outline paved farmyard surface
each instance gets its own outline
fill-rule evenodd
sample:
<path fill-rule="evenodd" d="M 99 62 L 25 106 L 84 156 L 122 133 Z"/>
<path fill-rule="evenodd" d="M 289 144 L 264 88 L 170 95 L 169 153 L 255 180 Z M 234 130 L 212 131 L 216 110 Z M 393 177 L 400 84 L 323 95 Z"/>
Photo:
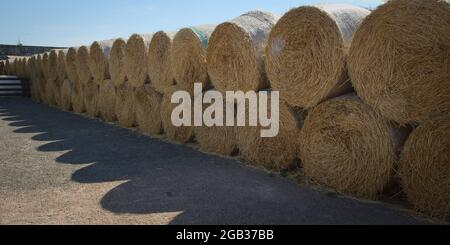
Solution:
<path fill-rule="evenodd" d="M 411 213 L 385 205 L 329 196 L 285 178 L 274 176 L 263 171 L 247 167 L 235 160 L 204 154 L 188 147 L 169 143 L 138 134 L 126 129 L 38 104 L 23 98 L 0 98 L 0 224 L 422 224 L 428 222 L 414 217 Z"/>

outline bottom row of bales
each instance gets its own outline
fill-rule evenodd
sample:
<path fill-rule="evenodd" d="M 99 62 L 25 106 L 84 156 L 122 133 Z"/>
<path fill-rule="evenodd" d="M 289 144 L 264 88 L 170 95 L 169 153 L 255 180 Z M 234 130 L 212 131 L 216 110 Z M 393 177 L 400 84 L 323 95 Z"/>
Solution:
<path fill-rule="evenodd" d="M 110 122 L 116 122 L 124 127 L 137 127 L 140 132 L 150 135 L 165 134 L 167 138 L 182 143 L 196 141 L 203 151 L 225 155 L 237 155 L 248 164 L 282 172 L 298 173 L 311 183 L 333 189 L 340 193 L 371 199 L 378 199 L 386 189 L 399 183 L 415 209 L 432 216 L 446 219 L 450 219 L 450 170 L 448 164 L 450 160 L 450 118 L 448 114 L 423 124 L 417 128 L 401 128 L 388 122 L 369 106 L 362 102 L 356 94 L 352 93 L 325 101 L 308 111 L 292 107 L 280 101 L 280 133 L 274 138 L 260 138 L 261 127 L 174 127 L 171 122 L 172 111 L 177 105 L 171 103 L 171 95 L 178 89 L 175 85 L 165 90 L 162 94 L 156 91 L 148 84 L 136 87 L 127 82 L 117 85 L 110 80 L 83 83 L 66 80 L 60 85 L 33 80 L 32 92 L 33 100 L 56 106 L 64 110 L 81 113 Z M 224 101 L 224 106 L 236 106 L 228 104 Z"/>

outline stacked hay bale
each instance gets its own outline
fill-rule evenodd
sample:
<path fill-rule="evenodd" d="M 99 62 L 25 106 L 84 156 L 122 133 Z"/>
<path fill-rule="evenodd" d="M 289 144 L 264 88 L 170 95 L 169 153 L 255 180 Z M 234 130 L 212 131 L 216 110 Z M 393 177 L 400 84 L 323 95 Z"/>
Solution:
<path fill-rule="evenodd" d="M 135 87 L 131 86 L 128 82 L 126 82 L 116 87 L 115 111 L 115 113 L 118 121 L 121 126 L 126 127 L 132 127 L 136 126 L 135 100 L 134 95 L 135 91 Z"/>
<path fill-rule="evenodd" d="M 66 56 L 68 52 L 68 49 L 58 50 L 57 78 L 58 80 L 61 85 L 60 94 L 60 105 L 63 110 L 68 111 L 72 110 L 72 81 L 68 79 L 68 74 L 66 64 Z"/>
<path fill-rule="evenodd" d="M 62 102 L 61 101 L 61 92 L 62 86 L 65 76 L 64 74 L 62 78 L 59 77 L 59 70 L 57 69 L 61 69 L 59 62 L 59 56 L 58 58 L 59 52 L 61 50 L 51 50 L 49 56 L 48 67 L 47 65 L 48 72 L 47 83 L 51 84 L 53 97 L 54 99 L 55 106 L 60 107 L 61 107 Z"/>
<path fill-rule="evenodd" d="M 237 128 L 238 145 L 242 160 L 252 165 L 259 166 L 278 171 L 290 170 L 298 168 L 298 153 L 297 142 L 303 123 L 306 113 L 299 109 L 289 107 L 285 102 L 280 102 L 279 107 L 279 133 L 275 137 L 267 138 L 263 138 L 260 131 L 267 128 L 258 123 L 257 127 L 246 126 Z M 248 115 L 253 112 L 259 111 L 257 117 L 263 112 L 258 110 L 258 105 L 250 105 L 246 102 L 245 107 Z M 272 112 L 272 95 L 268 93 L 268 99 L 267 104 L 268 108 L 267 115 L 271 119 L 274 115 Z"/>
<path fill-rule="evenodd" d="M 61 108 L 66 111 L 71 111 L 72 109 L 72 89 L 73 83 L 71 80 L 65 79 L 63 82 L 61 89 Z"/>
<path fill-rule="evenodd" d="M 450 8 L 448 2 L 436 0 L 392 0 L 376 9 L 362 24 L 354 37 L 349 58 L 349 71 L 354 87 L 361 98 L 388 119 L 402 124 L 421 123 L 450 109 Z"/>
<path fill-rule="evenodd" d="M 46 93 L 45 87 L 46 89 L 46 83 L 44 77 L 44 71 L 42 61 L 42 55 L 40 54 L 39 53 L 36 57 L 36 64 L 35 68 L 36 74 L 36 79 L 40 97 L 40 102 L 42 103 L 46 103 L 47 100 L 46 99 L 47 97 L 45 91 Z"/>
<path fill-rule="evenodd" d="M 173 40 L 175 36 L 176 32 L 167 32 L 161 31 L 154 34 L 149 45 L 148 54 L 148 62 L 147 60 L 149 78 L 153 87 L 157 92 L 162 93 L 168 88 L 174 84 L 174 80 L 172 71 L 171 58 L 171 52 Z"/>
<path fill-rule="evenodd" d="M 89 51 L 90 47 L 84 46 L 80 46 L 77 51 L 76 62 L 78 77 L 80 81 L 82 94 L 87 115 L 95 118 L 98 114 L 97 102 L 98 96 L 98 86 L 94 80 L 91 71 L 89 67 L 89 62 L 90 58 Z"/>
<path fill-rule="evenodd" d="M 115 119 L 114 105 L 115 101 L 115 88 L 110 79 L 111 78 L 109 66 L 109 62 L 112 46 L 116 39 L 111 39 L 109 40 L 101 41 L 97 41 L 92 44 L 90 48 L 90 54 L 89 65 L 91 73 L 93 77 L 94 82 L 98 87 L 98 99 L 96 97 L 98 114 L 105 120 L 110 121 L 114 121 Z"/>
<path fill-rule="evenodd" d="M 127 80 L 127 78 L 125 70 L 125 61 L 126 45 L 127 41 L 123 39 L 119 38 L 114 41 L 111 50 L 109 60 L 109 70 L 111 79 L 115 86 L 119 86 Z"/>
<path fill-rule="evenodd" d="M 127 41 L 124 59 L 124 65 L 125 73 L 129 83 L 134 87 L 139 87 L 143 85 L 148 79 L 147 63 L 148 61 L 148 50 L 149 44 L 152 38 L 152 34 L 133 34 Z"/>
<path fill-rule="evenodd" d="M 101 115 L 104 120 L 112 122 L 117 120 L 116 111 L 116 102 L 117 96 L 116 92 L 117 88 L 123 85 L 126 81 L 125 64 L 126 42 L 124 39 L 119 38 L 114 40 L 110 49 L 107 62 L 108 64 L 108 70 L 110 79 L 105 80 L 100 84 L 99 93 L 99 104 L 98 102 L 99 110 Z M 122 105 L 118 105 L 119 108 Z"/>
<path fill-rule="evenodd" d="M 85 108 L 83 92 L 82 85 L 80 79 L 78 75 L 77 66 L 77 54 L 78 48 L 74 47 L 70 47 L 66 55 L 66 70 L 68 79 L 71 81 L 71 99 L 72 107 L 73 111 L 77 113 L 81 113 L 85 112 Z"/>
<path fill-rule="evenodd" d="M 352 88 L 347 75 L 346 66 L 347 51 L 354 33 L 362 21 L 371 11 L 350 5 L 332 4 L 312 6 L 305 6 L 293 9 L 286 13 L 273 28 L 270 34 L 268 44 L 265 51 L 266 57 L 267 74 L 273 89 L 279 91 L 283 99 L 290 105 L 308 109 L 327 99 L 349 92 Z"/>
<path fill-rule="evenodd" d="M 123 66 L 125 76 L 127 80 L 116 88 L 116 102 L 115 107 L 117 119 L 122 126 L 127 127 L 131 127 L 136 126 L 136 106 L 135 95 L 136 89 L 143 89 L 144 84 L 148 81 L 147 62 L 148 48 L 152 35 L 150 34 L 133 34 L 128 40 L 125 47 Z"/>
<path fill-rule="evenodd" d="M 50 52 L 47 52 L 43 54 L 42 58 L 42 62 L 43 80 L 45 84 L 45 99 L 44 101 L 47 105 L 54 106 L 56 105 L 56 103 L 54 91 L 54 85 L 52 81 L 51 82 L 51 78 L 53 75 L 52 68 L 53 68 L 50 64 Z"/>
<path fill-rule="evenodd" d="M 390 182 L 398 154 L 408 134 L 408 130 L 394 129 L 381 115 L 365 104 L 354 94 L 351 94 L 321 103 L 310 111 L 299 138 L 299 150 L 303 165 L 303 171 L 305 176 L 314 183 L 335 189 L 339 192 L 365 198 L 376 199 Z"/>
<path fill-rule="evenodd" d="M 98 109 L 102 119 L 109 122 L 113 122 L 117 120 L 115 108 L 116 98 L 116 87 L 113 82 L 114 81 L 107 79 L 109 80 L 104 80 L 99 86 L 98 105 Z"/>
<path fill-rule="evenodd" d="M 209 43 L 207 55 L 208 71 L 212 82 L 215 88 L 221 92 L 241 90 L 245 92 L 253 90 L 257 91 L 268 87 L 269 85 L 265 74 L 263 52 L 269 33 L 279 17 L 267 12 L 257 11 L 251 11 L 227 22 L 221 24 L 214 30 Z"/>
<path fill-rule="evenodd" d="M 162 95 L 154 90 L 149 84 L 145 84 L 142 88 L 137 88 L 135 92 L 135 103 L 136 121 L 140 131 L 147 134 L 154 135 L 160 134 L 162 132 L 161 109 Z"/>
<path fill-rule="evenodd" d="M 32 56 L 29 60 L 28 64 L 29 68 L 28 67 L 30 74 L 30 82 L 31 86 L 30 90 L 31 94 L 31 97 L 34 102 L 39 103 L 41 102 L 39 91 L 39 82 L 37 77 L 36 64 L 36 57 L 38 56 Z"/>
<path fill-rule="evenodd" d="M 226 115 L 227 110 L 234 109 L 235 105 L 234 103 L 227 103 L 225 99 L 222 103 L 224 110 L 224 115 L 223 113 L 224 120 L 223 125 L 207 125 L 195 127 L 194 130 L 195 138 L 199 144 L 202 151 L 224 155 L 230 155 L 234 154 L 237 150 L 236 126 L 227 126 L 225 121 Z M 213 105 L 210 103 L 204 105 L 203 110 L 204 113 L 208 113 L 208 107 Z M 216 117 L 219 115 L 214 115 L 212 116 Z M 217 104 L 217 101 L 213 102 Z M 214 91 L 218 93 L 218 91 Z M 233 117 L 236 115 L 232 115 Z"/>
<path fill-rule="evenodd" d="M 110 56 L 112 46 L 115 40 L 114 38 L 109 40 L 99 41 L 94 41 L 90 47 L 89 57 L 89 61 L 88 65 L 94 81 L 99 84 L 105 80 L 110 78 L 109 65 L 108 61 Z"/>
<path fill-rule="evenodd" d="M 206 55 L 209 39 L 216 26 L 214 25 L 202 25 L 202 26 L 183 28 L 175 35 L 172 46 L 171 60 L 173 76 L 179 89 L 189 91 L 193 96 L 194 83 L 202 83 L 204 88 L 207 88 L 209 84 L 207 69 Z"/>
<path fill-rule="evenodd" d="M 189 142 L 193 137 L 193 127 L 183 126 L 177 127 L 172 124 L 171 116 L 173 111 L 178 105 L 171 103 L 172 94 L 179 90 L 177 86 L 170 86 L 164 93 L 163 98 L 161 104 L 161 118 L 163 126 L 164 132 L 169 139 L 182 143 Z"/>
<path fill-rule="evenodd" d="M 434 217 L 450 220 L 450 120 L 450 114 L 444 114 L 439 117 L 426 122 L 413 131 L 411 135 L 408 139 L 403 150 L 399 166 L 399 174 L 401 178 L 403 188 L 409 200 L 413 205 L 415 209 Z"/>

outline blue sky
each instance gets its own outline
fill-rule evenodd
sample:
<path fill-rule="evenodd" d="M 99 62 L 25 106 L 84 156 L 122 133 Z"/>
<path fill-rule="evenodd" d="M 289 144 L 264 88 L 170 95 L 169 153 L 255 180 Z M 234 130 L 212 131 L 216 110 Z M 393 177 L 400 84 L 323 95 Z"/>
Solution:
<path fill-rule="evenodd" d="M 280 15 L 294 7 L 319 3 L 348 3 L 358 6 L 373 8 L 380 4 L 382 0 L 241 0 L 146 0 L 0 0 L 2 16 L 0 23 L 0 44 L 17 44 L 19 40 L 25 45 L 66 46 L 75 46 L 89 44 L 95 40 L 101 40 L 119 37 L 127 37 L 134 33 L 150 33 L 161 30 L 177 30 L 182 27 L 201 24 L 219 23 L 235 17 L 249 10 L 266 10 Z"/>

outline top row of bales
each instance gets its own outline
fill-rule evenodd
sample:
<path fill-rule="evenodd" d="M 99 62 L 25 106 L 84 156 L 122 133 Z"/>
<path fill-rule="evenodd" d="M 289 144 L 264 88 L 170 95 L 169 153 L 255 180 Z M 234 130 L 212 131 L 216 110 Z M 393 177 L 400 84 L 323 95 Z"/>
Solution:
<path fill-rule="evenodd" d="M 396 0 L 384 5 L 372 14 L 366 9 L 345 5 L 332 4 L 302 7 L 293 9 L 280 18 L 269 13 L 258 11 L 250 12 L 217 26 L 213 25 L 185 28 L 176 33 L 160 32 L 150 35 L 133 35 L 127 40 L 120 39 L 94 43 L 90 48 L 78 50 L 78 78 L 82 81 L 111 79 L 116 85 L 126 81 L 139 87 L 148 81 L 154 89 L 161 93 L 176 83 L 180 89 L 191 90 L 194 82 L 201 82 L 206 86 L 210 85 L 222 92 L 229 90 L 257 91 L 270 88 L 281 92 L 282 99 L 292 106 L 309 109 L 326 100 L 355 90 L 362 99 L 390 120 L 402 125 L 420 123 L 449 108 L 450 86 L 446 86 L 450 79 L 448 70 L 449 60 L 448 4 L 442 1 L 426 0 Z M 405 6 L 401 13 L 386 20 L 385 16 L 391 15 L 400 6 Z M 398 25 L 389 25 L 389 21 L 405 23 L 407 27 L 403 29 Z M 433 19 L 421 16 L 440 16 Z"/>

